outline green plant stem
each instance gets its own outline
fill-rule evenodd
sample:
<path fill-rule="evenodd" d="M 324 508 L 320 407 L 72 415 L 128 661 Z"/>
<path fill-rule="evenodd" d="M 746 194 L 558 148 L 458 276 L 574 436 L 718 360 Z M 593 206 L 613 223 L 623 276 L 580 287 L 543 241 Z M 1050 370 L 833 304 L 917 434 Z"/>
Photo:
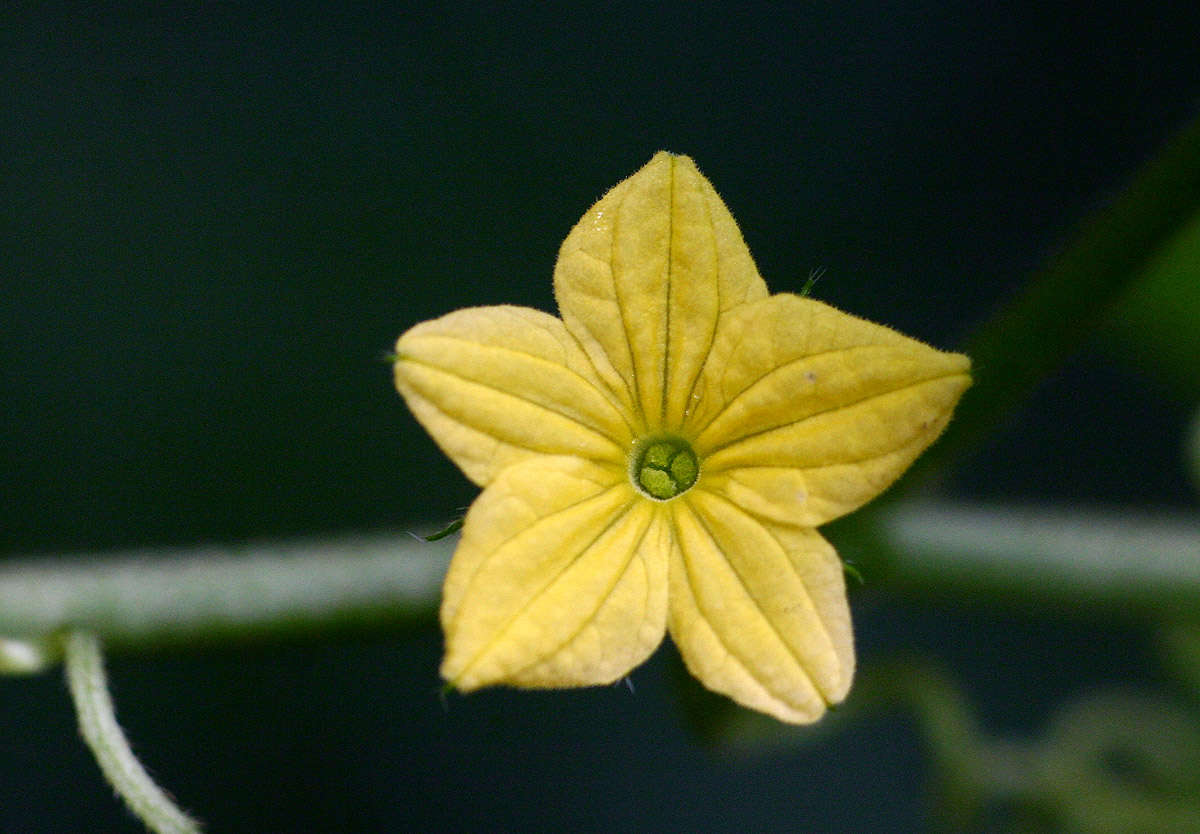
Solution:
<path fill-rule="evenodd" d="M 76 709 L 81 733 L 110 784 L 131 810 L 147 827 L 158 834 L 199 834 L 200 826 L 176 805 L 154 782 L 134 755 L 117 722 L 105 675 L 100 641 L 93 634 L 77 631 L 68 634 L 64 641 L 64 662 L 69 689 Z"/>
<path fill-rule="evenodd" d="M 1111 611 L 1158 620 L 1173 613 L 1185 614 L 1200 609 L 1200 522 L 1195 515 L 1154 515 L 1132 511 L 1116 512 L 1065 510 L 1031 507 L 974 506 L 949 503 L 915 502 L 895 507 L 874 520 L 887 554 L 883 583 L 912 591 L 964 599 L 982 596 L 1004 599 L 1019 605 L 1082 611 Z"/>
<path fill-rule="evenodd" d="M 39 648 L 49 636 L 81 628 L 100 635 L 109 646 L 131 649 L 241 637 L 268 638 L 298 633 L 323 634 L 341 628 L 375 631 L 433 617 L 453 539 L 427 544 L 404 534 L 347 537 L 323 542 L 265 543 L 237 548 L 209 548 L 11 561 L 0 567 L 0 634 L 26 655 L 36 650 L 51 661 L 55 654 Z M 960 598 L 1006 598 L 1024 605 L 1120 610 L 1157 619 L 1174 611 L 1184 613 L 1200 609 L 1200 523 L 1192 517 L 1149 516 L 1128 512 L 1093 512 L 918 502 L 893 507 L 861 526 L 841 525 L 849 542 L 842 555 L 881 551 L 885 559 L 861 561 L 868 586 Z M 38 664 L 14 663 L 0 673 L 37 672 Z"/>
<path fill-rule="evenodd" d="M 423 543 L 404 533 L 368 536 L 350 536 L 325 541 L 269 542 L 233 547 L 151 550 L 111 554 L 67 555 L 9 560 L 0 565 L 0 636 L 34 649 L 44 638 L 75 629 L 85 629 L 102 637 L 109 648 L 133 648 L 239 637 L 254 638 L 339 629 L 378 630 L 430 617 L 436 609 L 441 583 L 453 542 Z M 35 663 L 7 669 L 0 663 L 0 672 L 38 671 Z"/>

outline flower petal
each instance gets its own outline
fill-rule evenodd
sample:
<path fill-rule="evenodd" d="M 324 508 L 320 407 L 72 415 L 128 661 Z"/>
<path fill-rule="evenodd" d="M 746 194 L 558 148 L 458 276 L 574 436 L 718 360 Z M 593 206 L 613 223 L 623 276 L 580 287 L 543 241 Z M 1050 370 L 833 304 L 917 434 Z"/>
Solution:
<path fill-rule="evenodd" d="M 532 687 L 560 687 L 604 684 L 621 678 L 654 651 L 665 632 L 669 531 L 660 516 L 660 507 L 635 496 L 624 471 L 564 456 L 528 460 L 503 471 L 472 505 L 445 583 L 441 618 L 447 645 L 441 675 L 463 692 L 496 683 Z"/>
<path fill-rule="evenodd" d="M 660 152 L 642 169 L 612 189 L 586 213 L 564 241 L 555 270 L 555 291 L 566 326 L 581 344 L 612 391 L 638 419 L 637 432 L 678 428 L 711 345 L 720 313 L 768 294 L 731 215 L 712 187 L 689 158 Z"/>
<path fill-rule="evenodd" d="M 685 430 L 697 438 L 694 447 L 703 460 L 704 487 L 721 493 L 751 512 L 782 522 L 816 526 L 853 510 L 887 488 L 944 429 L 961 394 L 970 384 L 968 357 L 942 352 L 883 327 L 849 315 L 814 300 L 790 295 L 778 295 L 741 307 L 722 318 L 721 328 L 696 390 L 698 396 Z"/>
<path fill-rule="evenodd" d="M 833 549 L 814 529 L 759 522 L 724 499 L 699 488 L 672 505 L 675 542 L 671 557 L 669 631 L 691 673 L 709 688 L 725 694 L 744 705 L 792 723 L 808 723 L 819 719 L 828 705 L 840 702 L 849 690 L 855 663 L 850 618 L 841 563 Z"/>
<path fill-rule="evenodd" d="M 401 336 L 396 346 L 395 381 L 411 410 L 442 448 L 475 483 L 486 486 L 505 466 L 541 454 L 568 454 L 623 463 L 632 439 L 631 428 L 604 390 L 591 365 L 558 318 L 528 308 L 499 306 L 464 309 L 416 326 Z"/>

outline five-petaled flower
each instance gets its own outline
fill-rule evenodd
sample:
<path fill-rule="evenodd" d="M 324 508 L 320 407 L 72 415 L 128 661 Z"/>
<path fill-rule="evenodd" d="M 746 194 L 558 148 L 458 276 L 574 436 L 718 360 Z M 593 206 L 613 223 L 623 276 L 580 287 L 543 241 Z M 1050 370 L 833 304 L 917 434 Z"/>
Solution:
<path fill-rule="evenodd" d="M 690 671 L 709 688 L 787 722 L 812 722 L 847 694 L 856 664 L 841 560 L 815 527 L 853 510 L 884 490 L 941 433 L 969 380 L 969 361 L 795 294 L 770 295 L 726 206 L 689 158 L 663 153 L 605 195 L 570 232 L 561 249 L 553 278 L 561 319 L 532 309 L 504 306 L 468 308 L 413 327 L 396 344 L 395 382 L 415 415 L 466 476 L 485 489 L 470 509 L 446 579 L 440 616 L 447 644 L 441 675 L 461 691 L 499 683 L 531 688 L 612 683 L 648 657 L 669 631 Z"/>

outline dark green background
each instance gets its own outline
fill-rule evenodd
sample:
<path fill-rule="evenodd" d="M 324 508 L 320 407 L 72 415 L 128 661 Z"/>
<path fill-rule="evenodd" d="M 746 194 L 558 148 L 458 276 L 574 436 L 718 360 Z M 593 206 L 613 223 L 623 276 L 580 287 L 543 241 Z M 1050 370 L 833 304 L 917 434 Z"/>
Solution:
<path fill-rule="evenodd" d="M 216 542 L 414 525 L 451 519 L 476 494 L 406 413 L 380 357 L 410 324 L 469 304 L 518 303 L 553 310 L 550 275 L 559 242 L 590 203 L 662 148 L 692 155 L 728 202 L 772 290 L 797 291 L 812 268 L 825 268 L 817 297 L 949 348 L 1013 294 L 1084 213 L 1100 206 L 1200 103 L 1195 10 L 1131 17 L 1130 4 L 1010 4 L 992 11 L 972 3 L 710 4 L 579 4 L 541 11 L 474 4 L 420 9 L 196 2 L 135 9 L 16 2 L 0 13 L 0 552 L 18 554 Z M 120 716 L 153 772 L 215 831 L 353 831 L 403 829 L 921 830 L 925 825 L 918 737 L 905 721 L 878 721 L 786 754 L 740 764 L 704 751 L 682 723 L 660 658 L 633 675 L 636 687 L 553 694 L 490 693 L 439 703 L 435 629 L 373 640 L 115 658 L 111 664 Z M 999 438 L 965 464 L 953 489 L 975 499 L 1195 507 L 1178 455 L 1189 406 L 1098 343 L 1045 386 Z M 863 595 L 854 605 L 864 662 L 893 648 L 933 652 L 956 669 L 996 730 L 1036 731 L 1055 702 L 1099 681 L 1153 682 L 1138 628 L 923 606 Z M 0 831 L 138 831 L 111 798 L 75 733 L 64 689 L 55 675 L 0 681 Z"/>

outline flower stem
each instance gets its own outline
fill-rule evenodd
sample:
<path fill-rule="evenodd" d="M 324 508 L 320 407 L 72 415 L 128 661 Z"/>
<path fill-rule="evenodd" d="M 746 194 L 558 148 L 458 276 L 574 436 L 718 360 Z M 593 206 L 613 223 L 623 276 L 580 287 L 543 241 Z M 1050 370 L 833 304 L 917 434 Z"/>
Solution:
<path fill-rule="evenodd" d="M 64 643 L 64 662 L 69 689 L 76 709 L 81 733 L 108 781 L 134 814 L 150 829 L 158 834 L 199 834 L 200 826 L 174 804 L 164 791 L 157 786 L 134 755 L 117 722 L 106 679 L 100 642 L 95 635 L 82 631 L 73 631 L 66 636 Z"/>

